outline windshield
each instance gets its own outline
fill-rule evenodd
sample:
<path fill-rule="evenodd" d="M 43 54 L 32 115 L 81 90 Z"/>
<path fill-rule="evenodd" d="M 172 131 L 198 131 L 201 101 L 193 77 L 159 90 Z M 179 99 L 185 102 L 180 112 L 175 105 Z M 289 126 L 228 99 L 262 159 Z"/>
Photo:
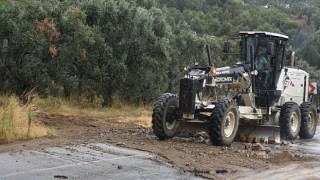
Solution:
<path fill-rule="evenodd" d="M 249 63 L 250 61 L 250 47 L 253 46 L 254 48 L 254 53 L 255 57 L 257 55 L 267 56 L 267 53 L 266 53 L 268 42 L 272 42 L 269 37 L 262 37 L 248 36 L 250 37 L 245 37 L 241 39 L 241 48 L 240 46 L 241 54 L 241 60 Z M 271 53 L 274 55 L 274 52 Z"/>

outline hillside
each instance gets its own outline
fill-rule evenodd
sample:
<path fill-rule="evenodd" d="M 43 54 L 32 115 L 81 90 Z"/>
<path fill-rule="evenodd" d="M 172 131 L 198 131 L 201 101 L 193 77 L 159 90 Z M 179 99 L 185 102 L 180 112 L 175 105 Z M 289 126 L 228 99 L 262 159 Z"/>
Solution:
<path fill-rule="evenodd" d="M 311 72 L 312 79 L 319 79 L 319 37 L 315 32 L 318 26 L 318 10 L 317 1 L 269 1 L 265 5 L 265 1 L 215 0 L 167 0 L 163 1 L 145 0 L 98 0 L 94 1 L 86 0 L 73 1 L 69 0 L 31 0 L 16 1 L 6 0 L 0 2 L 0 47 L 1 51 L 0 80 L 1 86 L 0 91 L 6 93 L 10 92 L 20 96 L 30 91 L 35 92 L 44 97 L 52 96 L 81 99 L 85 98 L 92 102 L 98 100 L 102 106 L 111 106 L 115 96 L 132 103 L 139 104 L 152 102 L 163 92 L 178 92 L 178 80 L 182 75 L 182 67 L 193 64 L 195 60 L 203 64 L 207 63 L 204 48 L 206 44 L 210 44 L 214 53 L 215 65 L 219 67 L 233 62 L 225 60 L 222 51 L 222 44 L 227 38 L 237 36 L 239 30 L 257 30 L 268 31 L 285 34 L 291 37 L 287 55 L 293 50 L 298 52 L 298 66 Z"/>

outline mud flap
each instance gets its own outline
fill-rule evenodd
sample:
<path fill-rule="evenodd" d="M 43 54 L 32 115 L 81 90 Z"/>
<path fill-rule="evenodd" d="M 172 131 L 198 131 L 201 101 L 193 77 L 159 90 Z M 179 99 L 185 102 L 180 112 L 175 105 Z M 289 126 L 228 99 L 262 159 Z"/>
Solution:
<path fill-rule="evenodd" d="M 238 131 L 236 141 L 245 142 L 250 142 L 269 143 L 271 144 L 276 143 L 281 143 L 280 134 L 280 126 L 272 126 L 258 125 L 260 126 L 254 125 L 240 125 L 238 129 Z"/>

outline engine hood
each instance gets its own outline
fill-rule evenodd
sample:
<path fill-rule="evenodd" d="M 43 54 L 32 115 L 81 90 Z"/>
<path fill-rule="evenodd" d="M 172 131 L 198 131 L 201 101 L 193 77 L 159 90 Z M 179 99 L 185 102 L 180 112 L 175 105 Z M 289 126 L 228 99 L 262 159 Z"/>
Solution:
<path fill-rule="evenodd" d="M 246 72 L 245 67 L 243 64 L 236 64 L 236 65 L 221 67 L 216 69 L 216 74 L 237 74 L 242 72 Z"/>

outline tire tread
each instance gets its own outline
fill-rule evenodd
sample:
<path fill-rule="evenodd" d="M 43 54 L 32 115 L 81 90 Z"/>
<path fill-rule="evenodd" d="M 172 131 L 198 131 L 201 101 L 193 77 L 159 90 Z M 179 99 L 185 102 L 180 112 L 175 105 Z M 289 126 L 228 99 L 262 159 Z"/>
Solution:
<path fill-rule="evenodd" d="M 230 138 L 232 139 L 232 141 L 227 141 L 223 136 L 222 131 L 221 133 L 222 123 L 223 119 L 226 112 L 230 106 L 236 106 L 236 104 L 233 100 L 225 99 L 217 103 L 211 115 L 209 123 L 209 135 L 211 140 L 213 144 L 221 146 L 229 146 L 232 142 L 233 141 L 234 137 Z M 237 108 L 236 121 L 237 121 L 235 129 L 237 132 L 238 124 L 239 111 Z M 235 131 L 234 136 L 235 136 L 236 133 Z"/>
<path fill-rule="evenodd" d="M 299 134 L 300 138 L 307 139 L 311 139 L 315 135 L 317 123 L 317 111 L 312 102 L 305 102 L 300 105 L 301 116 L 301 125 Z M 309 113 L 310 111 L 314 111 L 315 119 L 314 126 L 315 128 L 311 130 L 309 129 L 308 128 L 308 119 Z"/>
<path fill-rule="evenodd" d="M 155 135 L 157 136 L 159 140 L 165 140 L 171 138 L 173 137 L 168 135 L 167 135 L 164 129 L 165 128 L 163 124 L 164 113 L 164 109 L 170 100 L 178 97 L 175 95 L 170 93 L 166 93 L 164 94 L 163 94 L 159 97 L 154 105 L 152 117 L 152 128 Z"/>

